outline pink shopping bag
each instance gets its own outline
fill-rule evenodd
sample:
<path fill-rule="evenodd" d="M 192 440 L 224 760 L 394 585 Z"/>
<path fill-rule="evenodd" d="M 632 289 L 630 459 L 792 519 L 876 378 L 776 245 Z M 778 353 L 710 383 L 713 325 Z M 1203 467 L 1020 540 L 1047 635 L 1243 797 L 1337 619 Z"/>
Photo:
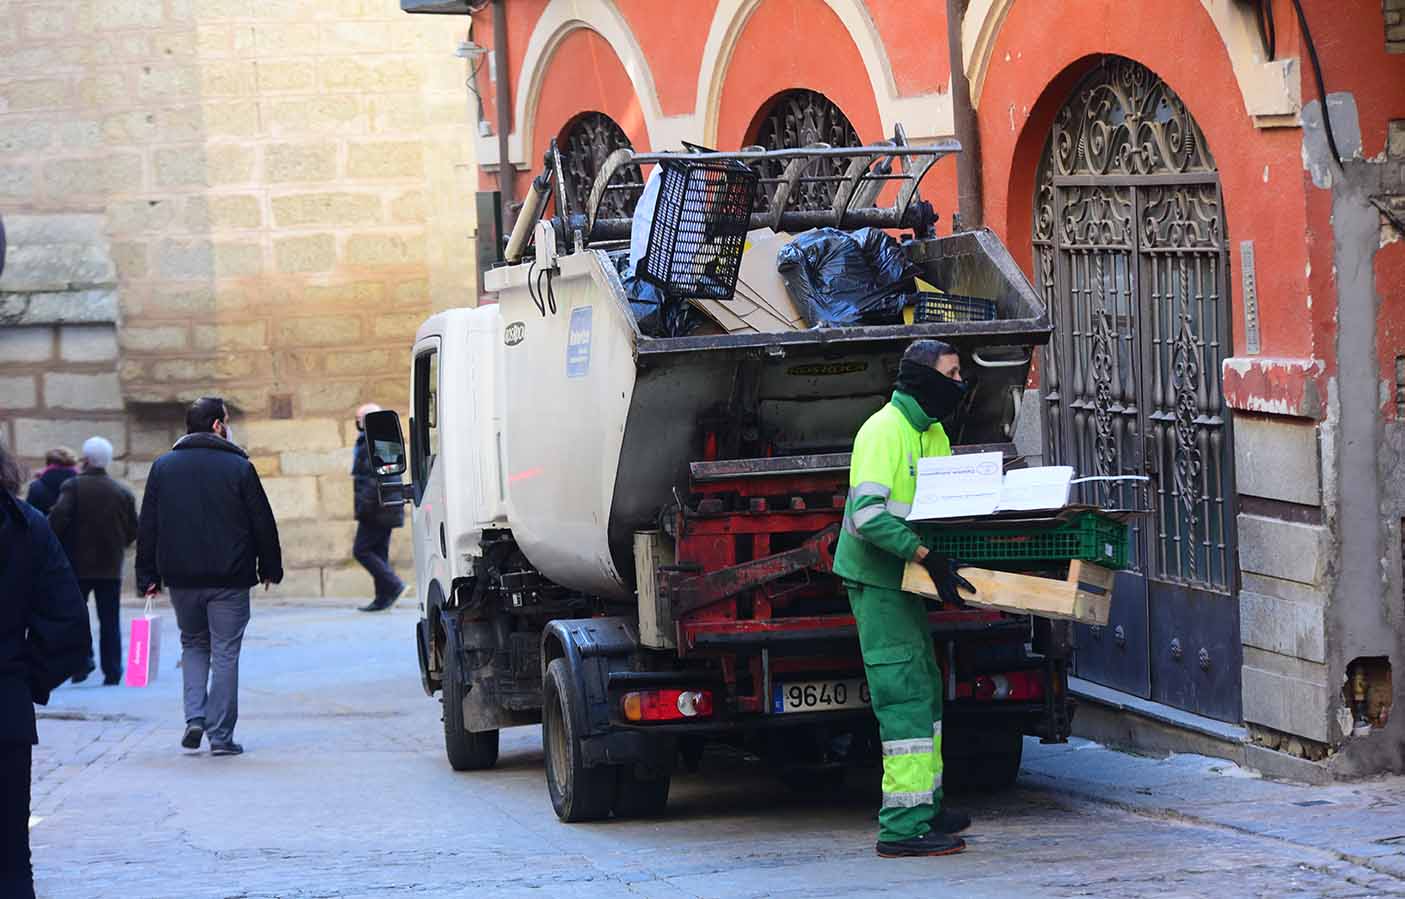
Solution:
<path fill-rule="evenodd" d="M 159 670 L 159 658 L 161 627 L 161 617 L 154 612 L 151 597 L 147 597 L 144 614 L 131 620 L 128 658 L 126 668 L 126 685 L 130 687 L 145 687 L 157 678 Z"/>

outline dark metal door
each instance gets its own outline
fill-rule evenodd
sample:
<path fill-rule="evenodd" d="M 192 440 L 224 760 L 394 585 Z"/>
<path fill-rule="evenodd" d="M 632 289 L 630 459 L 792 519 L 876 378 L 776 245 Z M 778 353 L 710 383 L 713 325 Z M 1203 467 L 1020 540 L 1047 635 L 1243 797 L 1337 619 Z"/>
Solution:
<path fill-rule="evenodd" d="M 1109 626 L 1076 629 L 1076 673 L 1099 683 L 1222 720 L 1238 721 L 1240 652 L 1234 534 L 1233 454 L 1220 381 L 1222 359 L 1232 349 L 1225 231 L 1218 175 L 1202 135 L 1178 97 L 1152 72 L 1129 60 L 1110 56 L 1079 85 L 1056 119 L 1040 168 L 1034 215 L 1036 273 L 1055 324 L 1055 337 L 1041 358 L 1047 460 L 1074 466 L 1078 476 L 1149 474 L 1150 485 L 1104 480 L 1083 485 L 1081 500 L 1113 508 L 1151 508 L 1151 513 L 1133 521 L 1134 568 L 1118 576 Z"/>

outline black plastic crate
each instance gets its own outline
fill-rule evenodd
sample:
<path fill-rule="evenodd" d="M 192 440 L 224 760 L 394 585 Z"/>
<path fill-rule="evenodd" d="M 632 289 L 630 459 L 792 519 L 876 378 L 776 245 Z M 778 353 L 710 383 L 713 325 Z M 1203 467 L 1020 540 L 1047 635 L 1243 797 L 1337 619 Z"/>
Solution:
<path fill-rule="evenodd" d="M 992 300 L 953 294 L 922 292 L 914 310 L 914 323 L 939 323 L 992 321 L 996 319 L 996 303 Z"/>
<path fill-rule="evenodd" d="M 694 161 L 680 158 L 661 161 L 660 185 L 647 250 L 639 266 L 638 275 L 674 298 L 731 299 L 734 291 L 756 191 L 757 174 L 743 163 L 734 160 Z"/>

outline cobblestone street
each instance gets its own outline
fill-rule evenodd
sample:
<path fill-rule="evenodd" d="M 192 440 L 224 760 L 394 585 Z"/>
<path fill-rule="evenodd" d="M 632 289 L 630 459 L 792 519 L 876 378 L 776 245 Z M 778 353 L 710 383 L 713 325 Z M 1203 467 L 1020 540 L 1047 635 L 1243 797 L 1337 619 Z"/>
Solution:
<path fill-rule="evenodd" d="M 708 896 L 847 896 L 898 893 L 964 896 L 1405 896 L 1405 780 L 1313 788 L 1266 782 L 1225 762 L 1186 755 L 1162 761 L 1115 753 L 1084 741 L 1048 748 L 1029 740 L 1019 788 L 1002 796 L 964 799 L 975 820 L 966 854 L 946 859 L 886 861 L 873 856 L 874 785 L 860 772 L 839 795 L 801 796 L 743 760 L 709 756 L 698 775 L 677 775 L 667 818 L 564 826 L 553 816 L 543 783 L 539 729 L 505 731 L 500 765 L 489 773 L 455 774 L 443 759 L 437 704 L 419 691 L 411 640 L 413 608 L 372 616 L 329 605 L 256 607 L 243 654 L 240 738 L 248 753 L 236 759 L 182 752 L 180 737 L 178 638 L 168 613 L 160 678 L 150 690 L 64 686 L 43 713 L 35 759 L 32 839 L 39 896 L 64 897 Z"/>

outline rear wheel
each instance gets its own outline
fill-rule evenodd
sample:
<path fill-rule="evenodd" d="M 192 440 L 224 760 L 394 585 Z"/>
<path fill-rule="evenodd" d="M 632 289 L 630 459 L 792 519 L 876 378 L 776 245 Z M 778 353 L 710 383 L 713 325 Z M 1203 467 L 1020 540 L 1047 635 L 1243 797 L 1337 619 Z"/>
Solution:
<path fill-rule="evenodd" d="M 460 654 L 454 640 L 446 641 L 441 699 L 443 708 L 442 716 L 444 728 L 446 755 L 454 771 L 480 770 L 490 768 L 497 762 L 499 751 L 499 731 L 495 729 L 481 732 L 470 732 L 465 729 L 463 713 L 463 702 L 466 692 Z"/>
<path fill-rule="evenodd" d="M 617 796 L 619 772 L 615 766 L 603 765 L 588 768 L 584 764 L 581 741 L 583 735 L 577 733 L 575 712 L 583 707 L 577 686 L 568 669 L 565 659 L 557 658 L 548 665 L 543 686 L 543 722 L 542 727 L 547 787 L 554 810 L 561 821 L 569 823 L 600 819 L 608 816 Z"/>
<path fill-rule="evenodd" d="M 1014 785 L 1019 773 L 1022 757 L 1023 735 L 1017 730 L 974 731 L 968 734 L 955 735 L 951 743 L 944 742 L 943 788 L 947 791 L 955 794 L 1004 790 Z M 952 749 L 958 749 L 961 754 L 953 754 Z"/>

